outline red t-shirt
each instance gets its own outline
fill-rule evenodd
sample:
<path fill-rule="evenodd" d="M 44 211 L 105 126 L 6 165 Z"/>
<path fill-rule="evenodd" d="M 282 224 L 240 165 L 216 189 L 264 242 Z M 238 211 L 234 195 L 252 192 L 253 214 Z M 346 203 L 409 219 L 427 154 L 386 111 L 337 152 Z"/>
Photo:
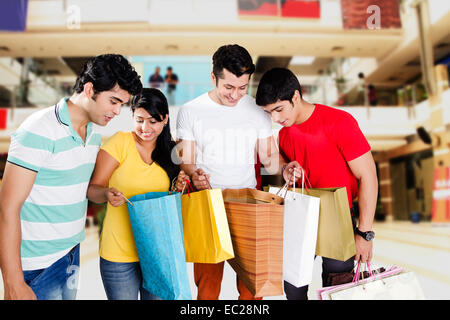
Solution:
<path fill-rule="evenodd" d="M 350 207 L 352 207 L 352 202 L 358 195 L 358 185 L 356 177 L 352 173 L 347 163 L 371 150 L 370 146 L 360 129 L 356 120 L 347 112 L 320 104 L 316 104 L 313 112 L 307 120 L 300 124 L 282 128 L 279 133 L 279 143 L 280 151 L 285 158 L 290 161 L 296 160 L 303 168 L 313 188 L 327 188 L 346 187 Z"/>

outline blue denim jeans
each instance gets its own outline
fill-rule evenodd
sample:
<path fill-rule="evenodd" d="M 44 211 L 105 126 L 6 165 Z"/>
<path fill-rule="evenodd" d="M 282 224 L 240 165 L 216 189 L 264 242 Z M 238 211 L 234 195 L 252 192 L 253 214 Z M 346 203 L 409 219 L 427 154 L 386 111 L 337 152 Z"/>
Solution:
<path fill-rule="evenodd" d="M 142 275 L 139 262 L 124 263 L 120 262 L 113 262 L 100 257 L 100 271 L 104 287 L 108 300 L 138 300 L 138 293 L 140 293 L 140 300 L 162 300 L 158 297 L 142 287 Z"/>
<path fill-rule="evenodd" d="M 25 281 L 35 293 L 38 300 L 75 300 L 77 292 L 78 285 L 80 258 L 80 246 L 78 243 L 71 251 L 47 268 L 27 271 L 23 271 Z"/>

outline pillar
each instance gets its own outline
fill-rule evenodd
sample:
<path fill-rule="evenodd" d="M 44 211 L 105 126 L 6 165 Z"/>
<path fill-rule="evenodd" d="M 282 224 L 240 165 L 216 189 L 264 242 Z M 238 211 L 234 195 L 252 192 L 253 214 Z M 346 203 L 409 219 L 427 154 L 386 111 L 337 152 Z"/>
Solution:
<path fill-rule="evenodd" d="M 393 221 L 392 195 L 391 184 L 390 165 L 389 160 L 384 160 L 378 163 L 379 175 L 379 198 L 381 203 L 383 207 L 383 211 L 385 212 L 387 221 Z"/>

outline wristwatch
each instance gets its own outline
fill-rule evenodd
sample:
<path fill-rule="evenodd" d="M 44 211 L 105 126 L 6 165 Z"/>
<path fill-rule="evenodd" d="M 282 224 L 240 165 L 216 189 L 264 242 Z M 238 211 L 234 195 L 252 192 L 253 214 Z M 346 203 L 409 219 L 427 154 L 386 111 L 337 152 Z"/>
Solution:
<path fill-rule="evenodd" d="M 372 231 L 363 232 L 361 231 L 356 227 L 355 230 L 356 234 L 357 234 L 367 241 L 370 241 L 374 239 L 375 235 L 376 234 Z"/>

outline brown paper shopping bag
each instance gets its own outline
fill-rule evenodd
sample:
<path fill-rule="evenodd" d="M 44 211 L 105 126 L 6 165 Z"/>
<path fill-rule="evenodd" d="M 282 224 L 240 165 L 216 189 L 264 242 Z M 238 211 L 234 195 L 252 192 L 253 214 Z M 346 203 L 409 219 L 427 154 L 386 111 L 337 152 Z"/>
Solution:
<path fill-rule="evenodd" d="M 269 193 L 252 189 L 224 189 L 223 195 L 233 246 L 235 258 L 228 261 L 232 267 L 253 295 L 257 297 L 283 295 L 283 280 L 282 276 L 283 266 L 283 198 Z"/>
<path fill-rule="evenodd" d="M 345 261 L 355 255 L 356 251 L 354 239 L 354 235 L 346 188 L 312 188 L 307 190 L 306 194 L 320 198 L 320 208 L 318 232 L 316 246 L 316 255 L 343 261 Z M 296 192 L 302 192 L 297 187 Z"/>

